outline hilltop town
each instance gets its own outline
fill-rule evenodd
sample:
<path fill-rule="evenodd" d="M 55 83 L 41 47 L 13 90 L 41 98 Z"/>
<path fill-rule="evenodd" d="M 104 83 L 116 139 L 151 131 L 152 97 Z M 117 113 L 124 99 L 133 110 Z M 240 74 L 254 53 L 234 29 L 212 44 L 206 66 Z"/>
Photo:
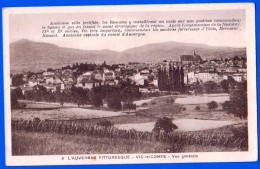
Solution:
<path fill-rule="evenodd" d="M 117 85 L 122 81 L 130 80 L 132 84 L 136 85 L 140 92 L 172 91 L 182 93 L 194 93 L 196 89 L 193 85 L 201 85 L 210 83 L 214 83 L 216 87 L 216 90 L 221 90 L 217 87 L 221 87 L 221 82 L 229 80 L 237 82 L 242 82 L 246 80 L 247 76 L 247 68 L 246 58 L 235 56 L 229 59 L 225 59 L 219 58 L 207 60 L 203 60 L 201 56 L 194 51 L 194 53 L 190 55 L 181 55 L 179 61 L 170 61 L 164 60 L 160 63 L 146 63 L 130 62 L 127 64 L 118 64 L 108 65 L 104 60 L 104 63 L 99 65 L 90 63 L 77 63 L 63 67 L 59 69 L 52 69 L 50 68 L 43 72 L 29 72 L 21 74 L 11 74 L 11 88 L 21 87 L 23 94 L 29 90 L 33 90 L 33 87 L 39 85 L 45 87 L 49 91 L 54 92 L 58 90 L 70 90 L 73 86 L 85 89 L 92 89 L 93 84 L 100 85 L 98 84 L 107 85 Z M 176 83 L 178 79 L 180 84 Z"/>

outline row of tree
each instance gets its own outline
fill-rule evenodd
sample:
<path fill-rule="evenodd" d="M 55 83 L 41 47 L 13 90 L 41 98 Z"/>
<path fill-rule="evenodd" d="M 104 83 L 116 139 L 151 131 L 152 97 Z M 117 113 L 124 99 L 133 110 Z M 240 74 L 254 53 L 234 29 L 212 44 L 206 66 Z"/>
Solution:
<path fill-rule="evenodd" d="M 176 91 L 180 92 L 184 90 L 184 72 L 183 67 L 179 67 L 175 68 L 175 67 L 170 65 L 169 68 L 163 67 L 159 68 L 158 73 L 158 87 L 160 91 Z"/>
<path fill-rule="evenodd" d="M 141 97 L 138 86 L 132 84 L 130 80 L 126 81 L 121 81 L 119 85 L 112 86 L 97 84 L 99 85 L 93 84 L 92 94 L 93 94 L 92 106 L 93 105 L 96 107 L 102 107 L 104 102 L 107 102 L 107 106 L 112 109 L 119 110 L 123 109 L 127 109 L 131 110 L 136 108 L 136 106 L 133 102 L 135 101 L 133 100 L 139 100 Z"/>
<path fill-rule="evenodd" d="M 121 84 L 114 86 L 98 84 L 93 83 L 93 87 L 91 90 L 73 86 L 71 89 L 65 90 L 62 91 L 58 90 L 54 92 L 48 91 L 44 86 L 38 85 L 34 86 L 32 90 L 28 90 L 23 93 L 19 87 L 11 91 L 11 98 L 12 108 L 18 108 L 20 107 L 17 100 L 20 99 L 31 100 L 35 101 L 58 102 L 62 107 L 64 103 L 75 103 L 79 106 L 87 104 L 91 104 L 95 107 L 102 107 L 106 103 L 109 108 L 116 110 L 126 109 L 131 110 L 136 108 L 133 102 L 141 98 L 141 94 L 137 86 L 133 84 L 129 81 L 119 83 Z"/>

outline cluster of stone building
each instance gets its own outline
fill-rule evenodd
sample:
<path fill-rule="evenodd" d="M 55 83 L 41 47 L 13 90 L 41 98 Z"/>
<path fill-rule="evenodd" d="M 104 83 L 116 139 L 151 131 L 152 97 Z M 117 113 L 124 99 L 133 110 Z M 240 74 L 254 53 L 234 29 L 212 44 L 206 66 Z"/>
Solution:
<path fill-rule="evenodd" d="M 171 61 L 169 62 L 165 60 L 161 63 L 150 64 L 148 63 L 138 63 L 134 62 L 126 64 L 119 64 L 117 69 L 111 70 L 104 68 L 101 70 L 87 71 L 79 75 L 75 76 L 77 69 L 68 69 L 64 70 L 60 69 L 42 72 L 40 73 L 35 73 L 28 79 L 26 74 L 24 74 L 24 80 L 26 83 L 21 87 L 22 91 L 31 90 L 34 85 L 42 85 L 48 89 L 46 90 L 55 91 L 59 88 L 61 90 L 70 89 L 72 86 L 81 87 L 85 89 L 90 89 L 93 87 L 93 83 L 113 85 L 117 85 L 122 80 L 130 79 L 134 83 L 139 86 L 140 90 L 144 92 L 153 91 L 166 90 L 162 86 L 162 71 L 164 71 L 168 77 L 167 83 L 169 83 L 167 88 L 171 88 L 171 84 L 174 85 L 173 83 L 180 84 L 181 86 L 186 85 L 191 85 L 195 83 L 204 83 L 210 81 L 218 83 L 225 79 L 232 77 L 235 81 L 240 82 L 246 80 L 247 74 L 246 63 L 245 59 L 238 58 L 236 59 L 223 59 L 203 60 L 195 51 L 193 55 L 184 55 L 180 56 L 180 60 L 175 62 Z M 174 75 L 168 76 L 169 72 L 174 70 L 174 71 L 178 69 L 179 79 L 177 79 L 179 83 L 174 82 L 178 76 Z"/>

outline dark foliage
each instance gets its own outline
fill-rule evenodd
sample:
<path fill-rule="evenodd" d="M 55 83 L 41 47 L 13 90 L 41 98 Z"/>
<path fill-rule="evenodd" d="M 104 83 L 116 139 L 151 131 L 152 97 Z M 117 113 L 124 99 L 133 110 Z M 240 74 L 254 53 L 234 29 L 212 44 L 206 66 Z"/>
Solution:
<path fill-rule="evenodd" d="M 21 91 L 20 92 L 20 87 L 19 89 L 15 89 L 11 91 L 11 109 L 21 109 L 26 107 L 27 105 L 24 103 L 19 103 L 18 99 L 23 98 L 23 95 Z"/>
<path fill-rule="evenodd" d="M 14 75 L 12 78 L 12 85 L 15 86 L 19 86 L 25 84 L 25 81 L 23 79 L 23 74 L 16 74 L 18 75 Z"/>
<path fill-rule="evenodd" d="M 101 94 L 103 93 L 103 92 L 101 84 L 98 85 L 100 86 L 96 86 L 94 82 L 93 85 L 93 86 L 91 94 L 91 101 L 92 105 L 96 107 L 100 107 L 103 106 L 103 98 L 101 98 L 105 96 Z"/>
<path fill-rule="evenodd" d="M 160 91 L 174 91 L 183 92 L 184 90 L 184 72 L 183 67 L 175 67 L 170 65 L 169 70 L 166 70 L 166 68 L 162 68 L 158 69 L 158 87 Z"/>
<path fill-rule="evenodd" d="M 11 109 L 14 109 L 19 107 L 18 98 L 15 92 L 11 91 Z"/>
<path fill-rule="evenodd" d="M 74 87 L 74 85 L 71 89 L 71 93 L 72 97 L 75 102 L 76 104 L 77 102 L 78 107 L 81 105 L 87 104 L 89 100 L 89 90 L 78 87 Z"/>
<path fill-rule="evenodd" d="M 241 119 L 246 119 L 248 115 L 248 109 L 247 92 L 247 81 L 243 82 L 239 88 L 231 91 L 230 96 L 230 101 L 226 101 L 222 106 L 223 106 L 223 109 L 227 111 L 227 113 L 233 114 L 235 116 L 240 118 Z"/>
<path fill-rule="evenodd" d="M 201 109 L 199 105 L 198 104 L 195 108 L 196 111 L 197 109 L 197 111 Z"/>
<path fill-rule="evenodd" d="M 124 103 L 123 105 L 123 109 L 126 110 L 136 110 L 136 106 L 137 108 L 136 104 L 131 103 L 133 104 Z"/>
<path fill-rule="evenodd" d="M 110 86 L 112 87 L 108 87 L 106 90 L 106 99 L 108 107 L 115 110 L 121 110 L 122 108 L 121 100 L 122 100 L 120 89 L 119 87 L 115 86 Z"/>
<path fill-rule="evenodd" d="M 237 82 L 232 78 L 234 77 L 229 76 L 227 80 L 226 79 L 222 80 L 220 84 L 221 84 L 222 88 L 225 93 L 229 93 L 230 91 L 230 90 L 234 89 L 237 84 Z"/>
<path fill-rule="evenodd" d="M 218 107 L 218 106 L 217 102 L 213 101 L 212 101 L 207 104 L 209 109 L 214 109 Z"/>
<path fill-rule="evenodd" d="M 161 118 L 159 118 L 155 124 L 153 131 L 156 132 L 164 131 L 164 132 L 168 133 L 173 131 L 178 128 L 175 124 L 172 123 L 172 119 L 165 117 Z"/>
<path fill-rule="evenodd" d="M 217 83 L 212 81 L 207 81 L 209 82 L 205 82 L 204 85 L 204 89 L 206 93 L 215 93 L 217 90 Z"/>
<path fill-rule="evenodd" d="M 12 91 L 15 92 L 17 96 L 18 99 L 24 99 L 24 96 L 21 88 L 19 87 L 16 88 Z"/>
<path fill-rule="evenodd" d="M 111 121 L 107 120 L 103 120 L 99 122 L 98 121 L 97 125 L 105 127 L 112 127 L 113 125 L 113 123 Z"/>

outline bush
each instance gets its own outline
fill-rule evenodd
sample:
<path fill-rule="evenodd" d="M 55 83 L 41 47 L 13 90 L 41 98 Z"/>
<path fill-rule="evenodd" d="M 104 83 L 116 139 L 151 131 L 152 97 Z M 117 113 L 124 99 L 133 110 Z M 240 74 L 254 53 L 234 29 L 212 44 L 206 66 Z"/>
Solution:
<path fill-rule="evenodd" d="M 136 104 L 131 103 L 127 103 L 123 105 L 123 109 L 128 110 L 136 110 L 136 106 L 137 108 Z"/>
<path fill-rule="evenodd" d="M 141 106 L 148 106 L 148 103 L 142 103 Z"/>
<path fill-rule="evenodd" d="M 178 128 L 175 124 L 172 123 L 172 119 L 165 117 L 161 118 L 159 118 L 155 124 L 153 131 L 156 132 L 164 131 L 164 132 L 168 133 L 174 131 L 175 129 L 179 129 Z"/>
<path fill-rule="evenodd" d="M 196 111 L 197 109 L 197 111 L 201 109 L 199 105 L 198 104 L 195 108 Z"/>
<path fill-rule="evenodd" d="M 176 102 L 175 101 L 174 98 L 171 98 L 170 101 L 172 103 Z"/>
<path fill-rule="evenodd" d="M 23 109 L 26 108 L 27 104 L 25 103 L 19 103 L 19 108 Z"/>
<path fill-rule="evenodd" d="M 99 122 L 98 121 L 97 125 L 105 127 L 112 127 L 113 125 L 114 124 L 110 121 L 106 120 L 103 120 Z"/>
<path fill-rule="evenodd" d="M 157 102 L 153 101 L 152 100 L 151 105 L 155 105 L 156 103 Z"/>
<path fill-rule="evenodd" d="M 207 104 L 209 109 L 214 109 L 218 107 L 218 106 L 217 102 L 213 101 L 211 101 L 211 102 Z"/>
<path fill-rule="evenodd" d="M 172 104 L 176 101 L 172 98 L 168 99 L 167 98 L 167 103 L 172 103 Z"/>

